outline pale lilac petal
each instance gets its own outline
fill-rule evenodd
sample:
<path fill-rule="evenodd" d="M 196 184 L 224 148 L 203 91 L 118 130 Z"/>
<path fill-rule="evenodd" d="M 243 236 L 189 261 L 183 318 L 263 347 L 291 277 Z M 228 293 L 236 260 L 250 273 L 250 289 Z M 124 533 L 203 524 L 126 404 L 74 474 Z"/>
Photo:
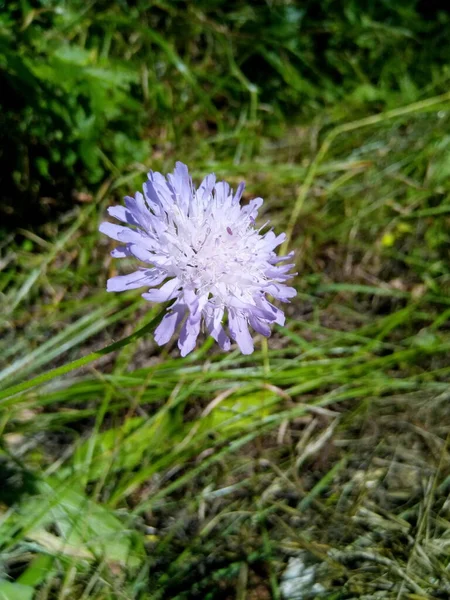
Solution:
<path fill-rule="evenodd" d="M 156 329 L 155 332 L 155 340 L 158 345 L 164 345 L 170 340 L 179 324 L 181 323 L 186 312 L 186 307 L 175 303 L 170 309 Z"/>
<path fill-rule="evenodd" d="M 127 231 L 127 227 L 107 222 L 102 222 L 99 228 L 100 232 L 117 241 L 120 241 L 119 234 Z"/>
<path fill-rule="evenodd" d="M 124 230 L 117 233 L 118 240 L 124 243 L 136 244 L 140 246 L 149 250 L 153 250 L 159 247 L 158 242 L 153 238 L 137 230 L 133 230 L 129 228 L 124 228 Z"/>
<path fill-rule="evenodd" d="M 220 326 L 211 334 L 212 336 L 219 345 L 222 350 L 227 351 L 230 349 L 231 343 L 230 339 L 226 333 L 222 326 Z"/>
<path fill-rule="evenodd" d="M 284 325 L 285 320 L 284 313 L 279 309 L 269 302 L 265 297 L 261 296 L 255 300 L 258 307 L 267 312 L 268 315 L 271 315 L 271 319 L 267 318 L 268 321 L 276 323 L 280 325 Z"/>
<path fill-rule="evenodd" d="M 283 312 L 282 311 L 278 311 L 277 317 L 275 321 L 275 323 L 281 326 L 283 326 L 285 323 L 285 316 Z"/>
<path fill-rule="evenodd" d="M 223 321 L 224 313 L 225 312 L 223 307 L 217 307 L 219 308 L 214 308 L 213 311 L 211 319 L 212 319 L 212 324 L 213 328 L 217 328 L 221 325 Z"/>
<path fill-rule="evenodd" d="M 192 351 L 195 347 L 196 342 L 200 331 L 200 321 L 195 322 L 191 322 L 189 318 L 188 318 L 181 329 L 178 344 L 180 351 L 181 356 L 184 357 Z"/>
<path fill-rule="evenodd" d="M 258 306 L 255 304 L 251 304 L 248 302 L 243 301 L 235 296 L 230 296 L 229 300 L 228 305 L 233 308 L 239 309 L 244 312 L 255 315 L 257 317 L 270 322 L 274 322 L 276 319 L 276 312 L 273 311 L 272 305 L 267 307 L 263 306 Z"/>
<path fill-rule="evenodd" d="M 136 244 L 129 245 L 129 249 L 133 256 L 142 261 L 151 264 L 156 264 L 153 262 L 154 256 L 151 251 L 144 248 Z"/>
<path fill-rule="evenodd" d="M 190 312 L 193 313 L 195 312 L 198 304 L 198 300 L 197 295 L 194 288 L 189 286 L 183 288 L 183 296 L 184 302 L 187 306 Z"/>
<path fill-rule="evenodd" d="M 230 310 L 229 315 L 229 326 L 231 337 L 235 340 L 243 354 L 247 355 L 253 353 L 254 349 L 253 341 L 248 329 L 248 327 L 246 319 Z"/>
<path fill-rule="evenodd" d="M 262 241 L 261 240 L 261 244 L 266 251 L 271 251 L 284 242 L 286 238 L 286 233 L 281 233 L 280 235 L 276 236 L 274 232 L 270 229 L 265 235 Z"/>
<path fill-rule="evenodd" d="M 141 287 L 149 287 L 158 285 L 166 278 L 166 274 L 154 269 L 142 269 L 127 275 L 111 277 L 107 282 L 107 292 L 118 292 Z"/>
<path fill-rule="evenodd" d="M 148 301 L 153 302 L 165 302 L 172 299 L 177 295 L 177 291 L 180 286 L 180 281 L 176 278 L 174 278 L 165 283 L 161 288 L 157 289 L 153 289 L 146 293 L 142 294 L 142 297 Z"/>
<path fill-rule="evenodd" d="M 278 256 L 275 254 L 267 260 L 269 261 L 267 262 L 275 263 L 284 261 L 292 259 L 294 256 L 294 252 L 292 251 L 286 255 L 282 256 Z"/>
<path fill-rule="evenodd" d="M 198 194 L 199 198 L 202 202 L 209 200 L 215 185 L 216 181 L 216 176 L 213 174 L 209 174 L 211 175 L 206 176 L 199 186 L 197 194 Z"/>
<path fill-rule="evenodd" d="M 238 187 L 235 194 L 233 198 L 233 203 L 237 204 L 238 203 L 240 202 L 242 195 L 245 189 L 245 182 L 241 182 L 238 186 Z M 262 198 L 261 200 L 261 205 L 262 203 Z"/>
<path fill-rule="evenodd" d="M 297 293 L 295 288 L 283 285 L 284 284 L 277 284 L 273 283 L 266 286 L 265 289 L 266 292 L 276 298 L 283 301 L 288 301 L 288 299 L 294 297 Z"/>
<path fill-rule="evenodd" d="M 139 222 L 135 214 L 124 206 L 115 206 L 107 208 L 109 215 L 125 223 L 132 225 L 138 226 Z"/>
<path fill-rule="evenodd" d="M 256 219 L 257 215 L 258 215 L 258 211 L 263 202 L 262 198 L 257 198 L 252 200 L 251 200 L 248 205 L 244 207 L 241 211 L 242 214 L 252 219 Z"/>
<path fill-rule="evenodd" d="M 160 223 L 160 220 L 155 218 L 149 210 L 145 201 L 143 194 L 137 192 L 134 198 L 129 196 L 125 197 L 125 201 L 126 207 L 133 217 L 137 224 L 145 230 L 150 231 L 155 223 Z"/>
<path fill-rule="evenodd" d="M 168 256 L 159 255 L 155 254 L 150 251 L 143 248 L 136 244 L 133 244 L 129 246 L 131 254 L 137 258 L 142 261 L 159 267 L 164 268 L 168 261 Z"/>
<path fill-rule="evenodd" d="M 148 175 L 149 179 L 143 186 L 145 196 L 147 203 L 152 210 L 157 214 L 161 214 L 162 203 L 154 185 L 153 176 L 154 175 L 151 171 Z"/>
<path fill-rule="evenodd" d="M 271 334 L 271 330 L 268 324 L 262 320 L 250 314 L 249 316 L 249 320 L 250 324 L 255 331 L 268 338 Z"/>
<path fill-rule="evenodd" d="M 201 320 L 205 306 L 207 305 L 208 301 L 209 294 L 204 294 L 202 295 L 197 297 L 196 303 L 195 304 L 195 308 L 191 313 L 191 321 L 200 320 Z"/>
<path fill-rule="evenodd" d="M 111 256 L 115 258 L 125 258 L 131 256 L 132 254 L 128 245 L 126 246 L 118 247 L 112 250 L 111 252 Z"/>
<path fill-rule="evenodd" d="M 168 175 L 168 179 L 182 207 L 183 212 L 187 212 L 192 194 L 191 193 L 191 179 L 186 165 L 177 161 L 173 175 Z"/>
<path fill-rule="evenodd" d="M 284 281 L 290 278 L 298 273 L 287 273 L 296 265 L 292 264 L 283 265 L 270 267 L 266 270 L 266 276 L 271 279 L 280 280 Z"/>
<path fill-rule="evenodd" d="M 168 215 L 171 211 L 171 209 L 175 203 L 171 190 L 164 176 L 157 172 L 150 171 L 148 175 L 149 179 L 144 186 L 144 189 L 151 208 L 159 209 L 160 214 L 164 215 L 164 211 Z M 161 214 L 161 208 L 163 212 Z"/>
<path fill-rule="evenodd" d="M 224 351 L 228 351 L 231 344 L 230 339 L 223 328 L 222 321 L 224 313 L 224 308 L 213 308 L 210 304 L 205 307 L 205 312 L 204 316 L 207 329 L 209 333 Z"/>
<path fill-rule="evenodd" d="M 215 188 L 215 197 L 217 202 L 219 206 L 228 204 L 228 197 L 230 193 L 230 185 L 225 182 L 217 182 Z"/>
<path fill-rule="evenodd" d="M 213 338 L 219 345 L 223 350 L 228 351 L 231 344 L 230 339 L 226 333 L 223 327 L 220 323 L 215 326 L 213 320 L 206 320 L 206 325 L 209 333 Z"/>

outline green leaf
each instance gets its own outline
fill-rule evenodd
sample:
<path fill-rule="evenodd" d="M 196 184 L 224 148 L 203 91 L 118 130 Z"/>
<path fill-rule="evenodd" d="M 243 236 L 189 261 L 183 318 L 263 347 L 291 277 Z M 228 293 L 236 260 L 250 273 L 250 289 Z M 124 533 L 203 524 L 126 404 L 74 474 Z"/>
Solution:
<path fill-rule="evenodd" d="M 236 397 L 227 398 L 212 410 L 209 416 L 205 417 L 202 423 L 202 427 L 207 427 L 217 431 L 233 433 L 237 431 L 246 429 L 250 423 L 262 419 L 272 413 L 276 407 L 273 401 L 273 394 L 265 391 L 257 391 L 253 393 Z"/>
<path fill-rule="evenodd" d="M 24 586 L 32 586 L 34 587 L 45 581 L 52 569 L 54 561 L 53 557 L 46 554 L 43 554 L 36 557 L 18 579 L 18 583 Z"/>
<path fill-rule="evenodd" d="M 141 551 L 133 546 L 133 537 L 122 522 L 110 511 L 91 500 L 82 493 L 70 488 L 67 484 L 53 480 L 37 484 L 41 491 L 41 495 L 31 497 L 20 506 L 20 513 L 32 515 L 32 521 L 26 537 L 41 545 L 46 552 L 54 556 L 63 556 L 90 561 L 101 558 L 111 564 L 117 564 L 131 568 L 137 567 L 141 561 Z M 48 533 L 50 527 L 59 534 Z"/>
<path fill-rule="evenodd" d="M 0 580 L 0 600 L 32 600 L 34 593 L 33 588 L 26 585 L 22 585 L 18 583 L 9 582 L 5 580 Z"/>

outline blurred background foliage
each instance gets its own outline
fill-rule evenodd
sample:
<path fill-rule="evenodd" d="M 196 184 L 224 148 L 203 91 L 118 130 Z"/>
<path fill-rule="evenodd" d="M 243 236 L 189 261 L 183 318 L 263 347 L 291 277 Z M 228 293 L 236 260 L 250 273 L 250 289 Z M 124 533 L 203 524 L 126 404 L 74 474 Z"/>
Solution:
<path fill-rule="evenodd" d="M 279 1 L 163 1 L 0 0 L 0 156 L 2 221 L 8 217 L 16 221 L 34 218 L 53 207 L 66 208 L 73 203 L 73 195 L 93 187 L 108 176 L 126 172 L 164 148 L 194 134 L 237 143 L 232 133 L 244 121 L 255 150 L 260 135 L 281 135 L 288 123 L 310 121 L 318 110 L 328 108 L 333 121 L 405 103 L 448 89 L 450 69 L 446 59 L 450 51 L 450 14 L 437 2 L 420 0 L 378 1 L 369 0 Z M 39 211 L 31 211 L 43 197 Z"/>

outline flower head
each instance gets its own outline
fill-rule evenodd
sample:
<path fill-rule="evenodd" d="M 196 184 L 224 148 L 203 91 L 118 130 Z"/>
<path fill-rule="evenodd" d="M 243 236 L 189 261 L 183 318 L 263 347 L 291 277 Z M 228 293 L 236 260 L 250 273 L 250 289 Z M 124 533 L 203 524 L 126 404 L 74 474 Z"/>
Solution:
<path fill-rule="evenodd" d="M 167 343 L 182 322 L 178 343 L 182 357 L 194 349 L 202 324 L 224 351 L 230 349 L 230 338 L 236 341 L 243 354 L 253 353 L 253 341 L 248 329 L 249 325 L 258 333 L 269 337 L 271 323 L 284 324 L 284 313 L 267 299 L 267 294 L 285 303 L 297 293 L 294 288 L 286 286 L 284 282 L 294 275 L 289 273 L 292 264 L 276 265 L 292 258 L 292 253 L 279 258 L 273 250 L 285 240 L 285 234 L 276 236 L 271 229 L 265 233 L 255 227 L 255 219 L 263 200 L 257 197 L 244 206 L 239 205 L 245 184 L 240 184 L 235 195 L 226 182 L 216 182 L 215 175 L 208 175 L 196 190 L 193 185 L 186 166 L 178 161 L 173 173 L 165 177 L 159 173 L 150 171 L 143 188 L 144 194 L 136 193 L 135 198 L 125 197 L 125 206 L 109 207 L 109 214 L 127 225 L 118 225 L 106 222 L 101 224 L 100 231 L 123 244 L 111 252 L 113 257 L 120 258 L 133 256 L 146 265 L 127 275 L 112 277 L 107 281 L 107 290 L 116 292 L 142 287 L 150 288 L 142 297 L 151 302 L 173 301 L 155 332 L 155 340 L 160 345 Z M 228 321 L 227 331 L 223 324 L 226 316 Z"/>

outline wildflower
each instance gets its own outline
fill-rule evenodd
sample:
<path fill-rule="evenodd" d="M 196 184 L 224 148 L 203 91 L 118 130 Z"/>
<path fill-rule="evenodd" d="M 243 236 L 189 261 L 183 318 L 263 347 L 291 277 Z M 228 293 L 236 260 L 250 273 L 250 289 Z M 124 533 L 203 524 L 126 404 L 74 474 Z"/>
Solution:
<path fill-rule="evenodd" d="M 186 166 L 178 161 L 173 173 L 165 177 L 159 173 L 150 171 L 142 193 L 125 198 L 125 206 L 110 207 L 108 211 L 111 216 L 123 222 L 126 226 L 103 222 L 100 231 L 123 244 L 111 252 L 113 257 L 120 258 L 133 256 L 147 265 L 127 275 L 113 277 L 107 281 L 107 291 L 116 292 L 142 287 L 150 288 L 142 297 L 151 302 L 173 301 L 155 332 L 155 340 L 160 345 L 166 344 L 174 334 L 178 326 L 183 323 L 177 343 L 183 357 L 194 349 L 202 324 L 224 351 L 230 349 L 230 338 L 236 341 L 243 355 L 253 353 L 253 341 L 248 329 L 249 325 L 258 333 L 269 337 L 271 323 L 284 324 L 284 313 L 267 299 L 267 294 L 285 303 L 296 294 L 295 289 L 283 283 L 294 275 L 289 273 L 292 264 L 276 265 L 291 258 L 293 253 L 279 258 L 273 250 L 285 240 L 285 234 L 276 236 L 271 229 L 265 233 L 255 227 L 255 219 L 263 200 L 257 197 L 244 206 L 239 205 L 245 184 L 240 184 L 235 195 L 226 182 L 216 182 L 215 174 L 208 175 L 196 190 L 193 185 Z M 224 320 L 227 315 L 228 327 L 224 328 Z"/>

